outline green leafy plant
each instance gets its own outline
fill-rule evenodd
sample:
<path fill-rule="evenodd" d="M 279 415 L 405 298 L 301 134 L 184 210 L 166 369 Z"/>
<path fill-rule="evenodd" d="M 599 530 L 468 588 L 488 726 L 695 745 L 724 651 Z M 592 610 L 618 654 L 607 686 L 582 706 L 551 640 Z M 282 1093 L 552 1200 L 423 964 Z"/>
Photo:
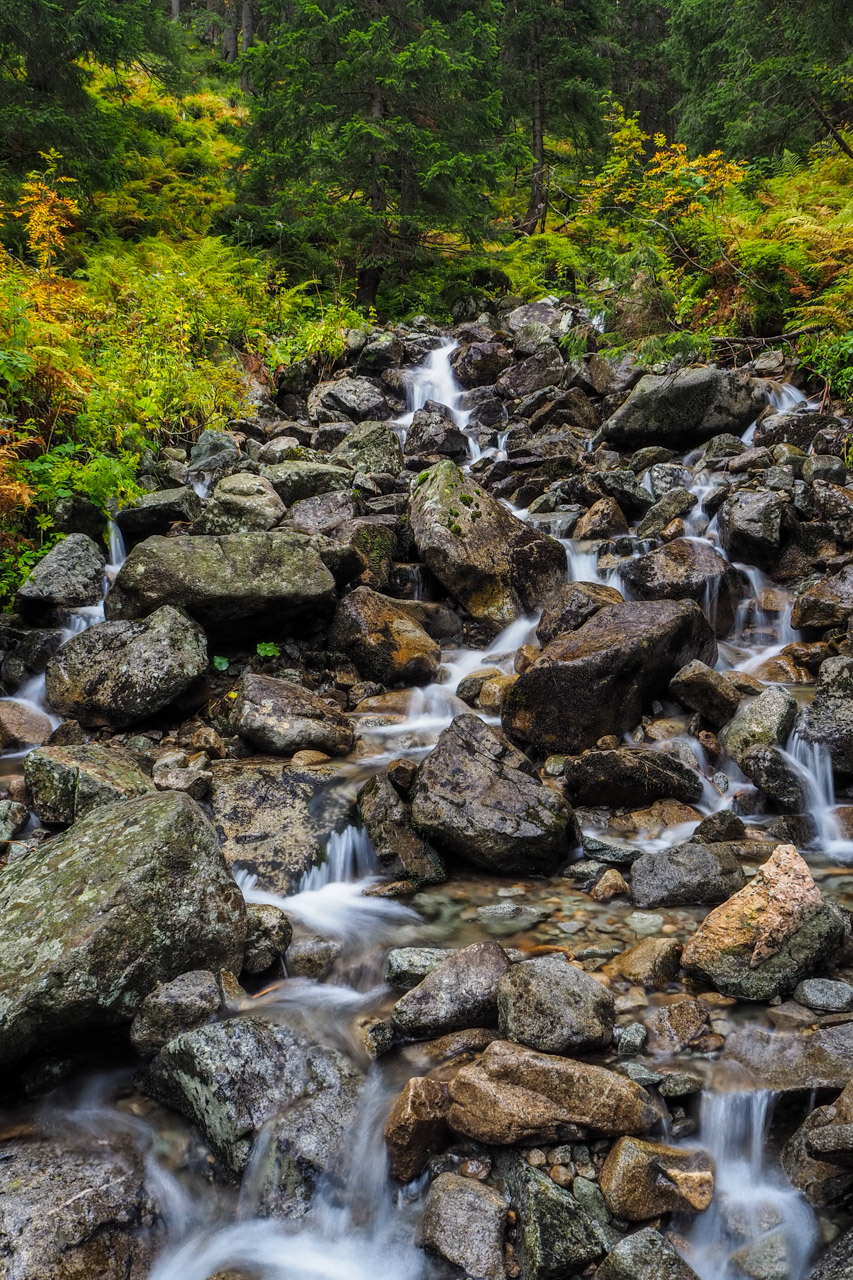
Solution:
<path fill-rule="evenodd" d="M 212 664 L 215 670 L 222 672 L 228 671 L 230 665 L 230 661 L 228 658 L 221 655 L 215 655 L 212 660 Z"/>
<path fill-rule="evenodd" d="M 256 652 L 258 656 L 265 658 L 277 658 L 281 656 L 279 646 L 273 642 L 259 642 L 256 647 Z"/>

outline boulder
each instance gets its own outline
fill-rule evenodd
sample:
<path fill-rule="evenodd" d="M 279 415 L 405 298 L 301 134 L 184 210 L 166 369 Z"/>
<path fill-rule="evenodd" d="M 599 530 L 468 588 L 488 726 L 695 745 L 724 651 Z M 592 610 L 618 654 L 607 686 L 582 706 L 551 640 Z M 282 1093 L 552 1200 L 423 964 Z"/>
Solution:
<path fill-rule="evenodd" d="M 740 755 L 739 766 L 748 779 L 785 812 L 802 813 L 808 809 L 810 789 L 807 777 L 786 752 L 775 746 L 756 744 L 749 747 Z"/>
<path fill-rule="evenodd" d="M 834 426 L 839 421 L 817 411 L 784 411 L 765 415 L 756 426 L 753 441 L 754 445 L 770 449 L 779 444 L 790 444 L 807 451 L 817 433 L 828 426 Z"/>
<path fill-rule="evenodd" d="M 590 750 L 580 756 L 567 759 L 564 768 L 566 790 L 574 803 L 591 804 L 606 804 L 612 807 L 637 807 L 651 803 L 655 800 L 669 797 L 691 803 L 701 800 L 703 792 L 703 781 L 700 775 L 674 755 L 663 752 L 628 748 L 609 750 Z"/>
<path fill-rule="evenodd" d="M 842 773 L 853 773 L 853 658 L 840 656 L 827 659 L 820 667 L 817 685 L 813 699 L 803 714 L 802 734 L 809 741 L 822 744 L 828 751 L 835 771 Z"/>
<path fill-rule="evenodd" d="M 462 1269 L 471 1280 L 505 1280 L 504 1253 L 503 1247 L 508 1207 L 502 1196 L 491 1187 L 453 1173 L 443 1173 L 430 1185 L 416 1242 Z"/>
<path fill-rule="evenodd" d="M 641 855 L 632 865 L 631 891 L 635 905 L 645 908 L 667 906 L 720 903 L 742 888 L 746 882 L 743 870 L 736 856 L 726 843 L 704 844 L 690 840 L 666 849 L 649 851 Z"/>
<path fill-rule="evenodd" d="M 512 356 L 508 349 L 497 341 L 467 343 L 458 347 L 450 354 L 450 363 L 459 384 L 466 389 L 494 385 L 499 376 L 512 362 Z"/>
<path fill-rule="evenodd" d="M 512 364 L 496 379 L 496 388 L 501 396 L 509 400 L 517 400 L 549 387 L 561 385 L 566 378 L 568 369 L 556 344 L 548 343 L 538 347 L 534 352 L 525 359 Z"/>
<path fill-rule="evenodd" d="M 120 1276 L 124 1280 L 147 1280 L 162 1242 L 161 1208 L 148 1189 L 144 1160 L 127 1139 L 50 1137 L 14 1138 L 3 1142 L 3 1158 L 0 1162 L 0 1252 L 3 1280 L 106 1280 Z"/>
<path fill-rule="evenodd" d="M 308 412 L 312 422 L 349 421 L 357 423 L 366 420 L 386 420 L 390 414 L 389 406 L 379 383 L 365 377 L 349 377 L 338 380 L 322 382 L 315 386 L 308 398 Z"/>
<path fill-rule="evenodd" d="M 778 555 L 782 538 L 782 519 L 784 504 L 778 493 L 766 490 L 739 490 L 724 501 L 717 514 L 720 543 L 730 559 L 750 563 L 767 563 Z"/>
<path fill-rule="evenodd" d="M 538 605 L 565 580 L 567 559 L 562 545 L 518 519 L 449 461 L 441 462 L 419 477 L 410 502 L 411 527 L 420 558 L 447 591 L 473 615 L 503 627 Z"/>
<path fill-rule="evenodd" d="M 849 1084 L 832 1104 L 816 1107 L 785 1143 L 781 1157 L 782 1166 L 792 1185 L 804 1193 L 810 1203 L 819 1207 L 828 1206 L 846 1197 L 853 1185 L 853 1150 L 849 1141 L 853 1136 L 853 1088 Z"/>
<path fill-rule="evenodd" d="M 428 684 L 435 679 L 441 660 L 441 648 L 414 619 L 391 599 L 364 585 L 344 596 L 338 605 L 329 639 L 330 646 L 347 654 L 353 661 L 364 679 L 373 680 L 385 685 L 404 684 Z"/>
<path fill-rule="evenodd" d="M 140 770 L 128 752 L 91 743 L 71 747 L 45 746 L 32 751 L 24 760 L 24 773 L 33 808 L 39 819 L 49 824 L 70 824 L 96 808 L 155 792 L 156 788 L 150 777 Z"/>
<path fill-rule="evenodd" d="M 398 475 L 404 463 L 398 434 L 383 422 L 364 421 L 348 432 L 344 439 L 334 448 L 329 456 L 332 463 L 351 467 L 354 472 Z"/>
<path fill-rule="evenodd" d="M 782 686 L 770 686 L 756 697 L 743 699 L 734 716 L 720 732 L 720 741 L 730 756 L 739 764 L 749 749 L 755 745 L 778 746 L 786 741 L 793 727 L 797 714 L 797 704 L 792 694 Z"/>
<path fill-rule="evenodd" d="M 747 1026 L 730 1033 L 726 1038 L 723 1060 L 727 1066 L 733 1063 L 737 1071 L 746 1068 L 752 1080 L 762 1087 L 781 1093 L 807 1093 L 814 1089 L 828 1089 L 839 1091 L 845 1087 L 853 1075 L 853 1024 L 846 1022 L 839 1025 L 821 1026 L 805 1035 L 800 1027 L 793 1031 L 776 1031 L 755 1025 Z"/>
<path fill-rule="evenodd" d="M 683 488 L 676 488 L 668 491 L 647 511 L 637 527 L 637 536 L 642 539 L 659 537 L 672 522 L 693 509 L 697 503 L 697 497 L 690 491 Z"/>
<path fill-rule="evenodd" d="M 145 997 L 130 1027 L 131 1043 L 140 1055 L 145 1056 L 156 1053 L 169 1041 L 179 1034 L 208 1022 L 220 1008 L 221 994 L 217 980 L 213 974 L 204 970 L 191 970 L 168 982 L 159 985 Z"/>
<path fill-rule="evenodd" d="M 85 534 L 75 533 L 67 536 L 53 547 L 38 563 L 18 590 L 15 600 L 16 611 L 29 622 L 48 621 L 55 611 L 98 604 L 103 597 L 105 582 L 105 559 L 99 546 Z"/>
<path fill-rule="evenodd" d="M 498 1025 L 503 1038 L 545 1052 L 565 1054 L 591 1052 L 605 1048 L 611 1043 L 615 1016 L 614 1001 L 608 989 L 588 973 L 570 963 L 561 952 L 512 965 L 501 977 L 497 991 Z"/>
<path fill-rule="evenodd" d="M 364 1079 L 341 1052 L 325 1047 L 288 1026 L 255 1014 L 216 1023 L 185 1032 L 169 1042 L 137 1078 L 144 1092 L 182 1113 L 195 1124 L 233 1175 L 242 1175 L 254 1144 L 267 1121 L 281 1115 L 305 1122 L 304 1139 L 319 1138 L 314 1152 L 327 1167 L 343 1148 L 343 1136 L 352 1118 Z M 291 1190 L 301 1204 L 306 1170 L 302 1152 L 292 1151 L 290 1160 L 280 1150 L 280 1181 L 285 1182 L 286 1166 L 291 1164 Z M 320 1136 L 305 1109 L 305 1103 L 323 1108 L 327 1121 Z M 270 1195 L 274 1189 L 270 1169 L 259 1170 L 259 1181 L 267 1182 Z M 329 1150 L 336 1137 L 337 1148 Z"/>
<path fill-rule="evenodd" d="M 461 857 L 487 870 L 509 873 L 552 873 L 564 862 L 580 840 L 572 809 L 555 791 L 541 784 L 527 758 L 475 715 L 458 715 L 421 766 L 412 806 L 412 825 L 441 851 Z"/>
<path fill-rule="evenodd" d="M 45 672 L 47 700 L 57 712 L 87 726 L 107 725 L 120 729 L 152 716 L 182 695 L 206 672 L 208 661 L 206 637 L 200 626 L 171 605 L 164 605 L 143 619 L 107 621 L 74 636 L 50 658 Z"/>
<path fill-rule="evenodd" d="M 313 750 L 334 756 L 345 755 L 353 748 L 354 734 L 350 721 L 333 706 L 308 690 L 294 682 L 248 672 L 241 679 L 231 713 L 231 729 L 258 750 L 273 755 L 291 756 L 301 750 Z"/>
<path fill-rule="evenodd" d="M 507 1145 L 560 1141 L 575 1134 L 575 1126 L 582 1125 L 605 1135 L 645 1132 L 658 1121 L 660 1112 L 648 1093 L 626 1077 L 592 1064 L 537 1052 L 506 1041 L 492 1041 L 477 1062 L 462 1067 L 449 1085 L 451 1104 L 447 1119 L 452 1130 L 486 1144 Z"/>
<path fill-rule="evenodd" d="M 228 432 L 209 429 L 205 429 L 190 449 L 188 467 L 190 471 L 207 475 L 235 466 L 240 460 L 240 449 L 235 439 Z"/>
<path fill-rule="evenodd" d="M 445 412 L 433 411 L 424 408 L 415 412 L 412 424 L 406 435 L 405 450 L 408 465 L 412 468 L 430 465 L 445 457 L 457 462 L 464 462 L 469 456 L 469 441 L 465 434 Z"/>
<path fill-rule="evenodd" d="M 53 731 L 53 723 L 50 716 L 31 703 L 13 698 L 3 698 L 0 702 L 0 748 L 15 748 L 41 744 L 50 737 Z"/>
<path fill-rule="evenodd" d="M 553 326 L 558 325 L 563 318 L 563 314 L 553 301 L 542 300 L 532 303 L 527 303 L 514 308 L 506 317 L 506 327 L 515 335 L 528 326 L 535 324 L 542 324 L 550 330 Z"/>
<path fill-rule="evenodd" d="M 11 840 L 25 828 L 29 820 L 29 809 L 22 803 L 8 799 L 2 799 L 0 803 L 0 846 Z"/>
<path fill-rule="evenodd" d="M 440 963 L 396 1002 L 393 1012 L 394 1022 L 405 1035 L 414 1038 L 428 1038 L 453 1030 L 477 1026 L 493 1026 L 497 1020 L 498 983 L 511 966 L 505 952 L 495 941 L 474 944 L 454 953 Z"/>
<path fill-rule="evenodd" d="M 0 909 L 5 927 L 0 949 L 0 1065 L 11 1066 L 35 1049 L 56 1045 L 72 1034 L 87 1034 L 97 1028 L 131 1022 L 145 996 L 157 985 L 194 968 L 240 970 L 247 920 L 242 897 L 223 863 L 214 830 L 199 806 L 184 794 L 165 792 L 100 808 L 77 822 L 72 829 L 6 867 L 0 875 Z"/>
<path fill-rule="evenodd" d="M 195 532 L 206 535 L 226 535 L 270 530 L 285 516 L 285 502 L 278 495 L 269 479 L 243 472 L 238 472 L 219 480 L 203 513 L 195 523 Z"/>
<path fill-rule="evenodd" d="M 181 486 L 175 488 L 144 493 L 133 505 L 120 509 L 115 516 L 116 523 L 127 542 L 137 542 L 153 535 L 165 535 L 173 524 L 190 524 L 198 518 L 203 508 L 202 500 L 190 486 Z"/>
<path fill-rule="evenodd" d="M 839 542 L 846 546 L 853 544 L 853 492 L 845 487 L 817 479 L 811 488 L 814 501 L 814 517 L 832 530 L 833 537 Z"/>
<path fill-rule="evenodd" d="M 600 1172 L 600 1185 L 608 1207 L 614 1215 L 629 1221 L 640 1221 L 671 1212 L 691 1213 L 704 1211 L 710 1205 L 714 1190 L 714 1162 L 708 1153 L 700 1149 L 678 1147 L 655 1143 L 629 1136 L 620 1138 L 612 1148 Z"/>
<path fill-rule="evenodd" d="M 802 979 L 831 968 L 843 945 L 849 927 L 843 912 L 833 902 L 826 901 L 812 878 L 808 866 L 793 846 L 780 845 L 747 886 L 709 914 L 685 946 L 682 961 L 684 971 L 719 991 L 742 1000 L 766 1000 L 789 994 Z"/>
<path fill-rule="evenodd" d="M 715 729 L 727 723 L 737 711 L 742 696 L 726 676 L 715 671 L 705 663 L 695 659 L 676 672 L 669 685 L 669 692 L 684 706 L 701 714 Z"/>
<path fill-rule="evenodd" d="M 794 602 L 791 617 L 791 625 L 797 629 L 824 629 L 832 627 L 846 627 L 853 614 L 853 566 L 845 566 L 837 573 L 826 577 L 800 594 Z"/>
<path fill-rule="evenodd" d="M 794 990 L 793 999 L 809 1008 L 819 1012 L 830 1013 L 853 1012 L 853 987 L 850 983 L 817 978 L 803 980 Z"/>
<path fill-rule="evenodd" d="M 636 726 L 647 703 L 664 692 L 674 673 L 693 658 L 714 664 L 717 647 L 710 627 L 698 606 L 692 601 L 630 602 L 604 607 L 578 629 L 553 640 L 508 692 L 502 707 L 502 726 L 511 738 L 530 745 L 543 754 L 576 753 L 594 745 L 602 736 L 623 734 Z"/>
<path fill-rule="evenodd" d="M 628 533 L 628 524 L 620 506 L 613 498 L 600 498 L 589 509 L 577 522 L 572 532 L 572 537 L 579 540 L 608 539 Z"/>
<path fill-rule="evenodd" d="M 541 644 L 545 645 L 558 636 L 575 630 L 581 626 L 603 607 L 624 602 L 619 591 L 600 582 L 581 582 L 565 583 L 546 598 L 536 633 Z"/>
<path fill-rule="evenodd" d="M 384 1135 L 392 1175 L 403 1182 L 409 1182 L 422 1173 L 431 1157 L 444 1149 L 449 1143 L 451 1135 L 446 1122 L 446 1115 L 450 1104 L 446 1084 L 426 1077 L 411 1077 L 394 1103 L 384 1128 Z"/>
<path fill-rule="evenodd" d="M 764 403 L 763 386 L 744 372 L 704 368 L 692 368 L 665 375 L 646 375 L 641 378 L 626 401 L 604 424 L 595 438 L 595 444 L 605 440 L 623 450 L 636 449 L 653 443 L 693 446 L 720 433 L 729 432 L 740 435 L 756 417 Z"/>
<path fill-rule="evenodd" d="M 289 507 L 298 501 L 340 490 L 350 491 L 355 474 L 347 467 L 337 466 L 320 461 L 306 460 L 291 460 L 260 467 L 260 476 L 269 483 L 284 506 Z"/>
<path fill-rule="evenodd" d="M 565 1276 L 578 1274 L 602 1257 L 607 1247 L 608 1234 L 570 1191 L 558 1185 L 541 1169 L 531 1166 L 520 1152 L 508 1151 L 498 1154 L 497 1171 L 518 1219 L 515 1240 L 516 1253 L 523 1280 L 561 1280 Z"/>
<path fill-rule="evenodd" d="M 704 541 L 690 538 L 678 538 L 663 546 L 627 561 L 622 570 L 622 577 L 640 598 L 648 600 L 694 600 L 702 609 L 718 636 L 725 636 L 732 628 L 740 592 L 740 578 L 733 566 Z"/>
<path fill-rule="evenodd" d="M 440 857 L 428 842 L 411 828 L 411 807 L 400 795 L 386 775 L 377 774 L 365 784 L 358 796 L 358 803 L 363 822 L 379 862 L 388 874 L 409 878 L 417 884 L 440 882 L 445 879 L 445 871 Z"/>
<path fill-rule="evenodd" d="M 836 1240 L 820 1258 L 811 1273 L 810 1280 L 848 1280 L 853 1272 L 853 1227 L 842 1234 L 840 1238 Z"/>
<path fill-rule="evenodd" d="M 656 1230 L 648 1226 L 619 1241 L 600 1265 L 596 1273 L 596 1280 L 698 1280 L 696 1273 L 679 1255 L 671 1243 Z"/>

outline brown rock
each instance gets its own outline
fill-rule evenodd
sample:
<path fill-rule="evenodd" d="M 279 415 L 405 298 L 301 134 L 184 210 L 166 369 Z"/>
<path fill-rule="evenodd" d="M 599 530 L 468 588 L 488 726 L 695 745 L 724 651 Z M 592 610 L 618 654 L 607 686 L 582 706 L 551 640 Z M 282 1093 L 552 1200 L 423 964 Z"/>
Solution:
<path fill-rule="evenodd" d="M 442 1150 L 450 1138 L 446 1118 L 450 1103 L 446 1084 L 425 1077 L 412 1077 L 397 1098 L 385 1126 L 384 1133 L 392 1175 L 404 1182 L 409 1182 L 422 1172 L 431 1156 Z"/>
<path fill-rule="evenodd" d="M 596 901 L 602 902 L 607 901 L 615 897 L 629 892 L 629 887 L 620 872 L 615 868 L 610 868 L 601 877 L 590 890 L 590 896 Z"/>
<path fill-rule="evenodd" d="M 710 1206 L 714 1190 L 714 1163 L 709 1154 L 701 1150 L 692 1150 L 649 1142 L 632 1137 L 624 1137 L 615 1143 L 602 1168 L 599 1181 L 608 1207 L 614 1215 L 632 1221 L 642 1221 L 667 1212 L 702 1212 Z"/>
<path fill-rule="evenodd" d="M 646 1024 L 649 1031 L 653 1048 L 673 1052 L 677 1052 L 686 1048 L 706 1033 L 709 1029 L 709 1017 L 707 1009 L 697 1000 L 686 997 L 660 1007 L 647 1019 Z"/>
<path fill-rule="evenodd" d="M 486 1143 L 505 1144 L 559 1141 L 573 1132 L 570 1127 L 580 1124 L 606 1134 L 646 1132 L 658 1119 L 658 1110 L 649 1095 L 638 1085 L 618 1074 L 590 1064 L 526 1049 L 507 1041 L 492 1041 L 479 1061 L 463 1068 L 450 1085 L 451 1107 L 447 1118 L 453 1130 Z"/>
<path fill-rule="evenodd" d="M 647 987 L 662 987 L 675 978 L 680 967 L 681 945 L 673 939 L 648 937 L 642 940 L 615 957 L 612 963 L 612 967 L 618 975 L 630 982 Z"/>
<path fill-rule="evenodd" d="M 2 699 L 0 703 L 0 747 L 27 745 L 41 745 L 50 737 L 53 727 L 49 716 L 27 703 L 16 699 Z"/>
<path fill-rule="evenodd" d="M 844 1127 L 849 1135 L 853 1121 L 853 1081 L 845 1087 L 834 1103 L 814 1109 L 786 1143 L 782 1152 L 782 1165 L 793 1185 L 803 1192 L 811 1203 L 817 1206 L 829 1205 L 845 1196 L 853 1184 L 853 1153 L 848 1146 L 837 1159 L 822 1159 L 810 1150 L 814 1138 L 831 1140 L 817 1143 L 821 1147 L 832 1147 L 831 1133 Z"/>
<path fill-rule="evenodd" d="M 450 1173 L 440 1175 L 430 1186 L 417 1241 L 459 1267 L 473 1280 L 504 1280 L 504 1238 L 508 1208 L 504 1199 L 493 1189 L 477 1181 Z"/>
<path fill-rule="evenodd" d="M 339 603 L 329 640 L 330 645 L 341 650 L 351 657 L 363 677 L 384 684 L 426 684 L 435 678 L 441 659 L 440 648 L 419 623 L 415 621 L 391 599 L 363 586 L 347 594 Z"/>
<path fill-rule="evenodd" d="M 606 539 L 627 533 L 628 527 L 624 513 L 615 498 L 605 497 L 595 502 L 591 508 L 579 519 L 573 530 L 573 537 L 577 539 Z"/>
<path fill-rule="evenodd" d="M 682 705 L 698 713 L 713 726 L 719 728 L 730 720 L 737 710 L 741 695 L 729 679 L 702 662 L 694 660 L 679 670 L 670 682 L 669 691 Z"/>
<path fill-rule="evenodd" d="M 572 582 L 563 585 L 546 599 L 536 634 L 542 644 L 547 644 L 558 635 L 573 631 L 584 624 L 602 607 L 623 602 L 622 594 L 616 589 L 597 582 Z"/>

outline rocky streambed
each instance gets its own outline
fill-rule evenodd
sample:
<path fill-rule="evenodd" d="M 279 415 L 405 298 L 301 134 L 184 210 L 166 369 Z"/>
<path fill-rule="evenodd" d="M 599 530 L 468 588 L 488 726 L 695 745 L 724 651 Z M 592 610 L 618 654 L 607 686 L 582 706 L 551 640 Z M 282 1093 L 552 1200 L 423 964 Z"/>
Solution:
<path fill-rule="evenodd" d="M 650 369 L 597 354 L 594 323 L 571 298 L 474 314 L 446 332 L 425 321 L 350 335 L 341 361 L 290 366 L 230 428 L 148 458 L 141 497 L 104 536 L 98 512 L 72 498 L 55 513 L 67 536 L 37 567 L 0 623 L 0 773 L 0 1070 L 0 1273 L 9 1280 L 445 1279 L 838 1280 L 853 1274 L 853 885 L 853 499 L 844 408 L 809 398 L 804 374 L 776 351 L 734 368 Z M 586 336 L 587 356 L 567 360 L 560 340 Z"/>

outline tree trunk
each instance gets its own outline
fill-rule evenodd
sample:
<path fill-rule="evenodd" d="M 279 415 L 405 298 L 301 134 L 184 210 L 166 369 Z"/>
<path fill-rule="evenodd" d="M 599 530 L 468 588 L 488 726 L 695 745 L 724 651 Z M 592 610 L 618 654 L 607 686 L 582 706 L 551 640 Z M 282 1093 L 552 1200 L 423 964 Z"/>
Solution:
<path fill-rule="evenodd" d="M 809 92 L 807 96 L 810 106 L 836 144 L 849 158 L 853 160 L 853 151 L 821 106 L 813 94 Z"/>
<path fill-rule="evenodd" d="M 242 52 L 245 54 L 249 48 L 253 45 L 255 36 L 255 16 L 253 0 L 243 0 L 242 7 Z"/>
<path fill-rule="evenodd" d="M 545 165 L 541 64 L 537 48 L 538 38 L 534 28 L 530 38 L 529 71 L 530 75 L 531 97 L 532 148 L 534 159 L 529 205 L 520 229 L 529 236 L 535 232 L 543 210 Z"/>
<path fill-rule="evenodd" d="M 176 22 L 180 20 L 181 12 L 181 0 L 171 0 L 171 15 L 172 21 Z"/>
<path fill-rule="evenodd" d="M 386 228 L 382 216 L 387 208 L 387 199 L 380 175 L 382 156 L 381 149 L 377 147 L 372 156 L 371 193 L 371 211 L 374 217 L 369 255 L 370 263 L 359 268 L 357 286 L 357 301 L 364 306 L 374 306 L 384 267 L 380 260 L 386 248 Z M 381 87 L 376 84 L 371 93 L 371 119 L 375 122 L 383 119 L 385 108 Z"/>
<path fill-rule="evenodd" d="M 240 20 L 240 8 L 238 0 L 226 0 L 225 9 L 225 17 L 226 23 L 223 38 L 223 60 L 229 63 L 235 63 L 238 55 Z"/>
<path fill-rule="evenodd" d="M 219 20 L 221 12 L 221 7 L 220 0 L 207 0 L 206 6 L 208 14 L 210 15 L 207 37 L 208 41 L 212 48 L 216 48 L 219 44 L 221 36 L 221 25 Z"/>

